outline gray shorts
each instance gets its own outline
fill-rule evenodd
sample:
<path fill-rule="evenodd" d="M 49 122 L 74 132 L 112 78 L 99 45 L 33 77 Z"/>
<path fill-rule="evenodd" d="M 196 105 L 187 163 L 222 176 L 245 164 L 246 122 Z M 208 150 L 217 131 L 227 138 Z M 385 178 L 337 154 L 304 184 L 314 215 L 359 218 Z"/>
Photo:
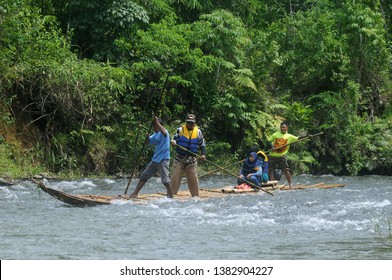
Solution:
<path fill-rule="evenodd" d="M 170 183 L 169 170 L 169 160 L 167 159 L 157 163 L 151 161 L 146 168 L 145 168 L 140 177 L 140 180 L 145 182 L 154 175 L 158 172 L 159 172 L 161 179 L 162 183 L 165 185 Z"/>

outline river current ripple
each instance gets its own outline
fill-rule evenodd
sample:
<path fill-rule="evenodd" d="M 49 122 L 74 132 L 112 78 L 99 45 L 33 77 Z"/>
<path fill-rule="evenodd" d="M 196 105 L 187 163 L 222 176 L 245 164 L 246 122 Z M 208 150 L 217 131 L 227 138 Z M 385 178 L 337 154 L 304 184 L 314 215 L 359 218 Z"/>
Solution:
<path fill-rule="evenodd" d="M 14 186 L 0 186 L 0 259 L 33 260 L 64 260 L 73 259 L 100 260 L 209 259 L 325 260 L 367 260 L 392 259 L 392 177 L 376 176 L 352 177 L 318 176 L 301 175 L 293 177 L 295 184 L 312 184 L 320 182 L 345 184 L 345 188 L 323 189 L 313 189 L 294 191 L 276 191 L 274 197 L 262 192 L 255 195 L 231 195 L 203 200 L 195 198 L 186 201 L 164 198 L 143 204 L 137 204 L 130 201 L 101 206 L 80 208 L 67 205 L 42 192 L 31 181 L 18 181 Z M 71 181 L 47 181 L 50 187 L 75 194 L 116 195 L 124 192 L 128 180 L 96 179 L 83 179 Z M 201 188 L 215 188 L 235 184 L 236 178 L 217 176 L 201 180 Z M 165 191 L 158 178 L 152 178 L 141 192 L 150 193 Z M 130 192 L 134 188 L 136 179 L 131 183 Z"/>

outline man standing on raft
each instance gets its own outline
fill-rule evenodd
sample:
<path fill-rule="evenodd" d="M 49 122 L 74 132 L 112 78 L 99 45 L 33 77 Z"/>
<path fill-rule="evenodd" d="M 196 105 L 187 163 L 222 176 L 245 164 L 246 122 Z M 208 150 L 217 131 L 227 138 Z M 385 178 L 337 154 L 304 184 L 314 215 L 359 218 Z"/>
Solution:
<path fill-rule="evenodd" d="M 173 194 L 176 195 L 179 189 L 183 173 L 187 174 L 188 187 L 192 196 L 199 196 L 198 168 L 196 155 L 202 160 L 206 160 L 206 150 L 204 138 L 202 132 L 196 124 L 196 118 L 194 114 L 189 114 L 186 119 L 186 124 L 178 128 L 175 135 L 173 136 L 172 145 L 176 147 L 176 153 L 173 165 L 171 180 L 171 185 L 173 190 Z M 201 156 L 197 155 L 201 152 Z"/>
<path fill-rule="evenodd" d="M 271 143 L 273 147 L 268 158 L 269 158 L 269 176 L 270 180 L 274 181 L 274 169 L 282 169 L 287 181 L 290 189 L 292 187 L 292 183 L 290 170 L 287 161 L 287 154 L 289 150 L 290 144 L 298 140 L 300 138 L 288 133 L 288 125 L 285 121 L 280 124 L 280 131 L 275 133 L 268 139 Z"/>
<path fill-rule="evenodd" d="M 159 118 L 157 116 L 153 116 L 154 134 L 151 135 L 147 134 L 146 139 L 151 145 L 155 145 L 155 151 L 151 161 L 142 173 L 139 181 L 135 189 L 130 196 L 132 198 L 137 198 L 138 194 L 145 184 L 149 178 L 159 171 L 163 185 L 167 188 L 167 197 L 172 198 L 173 196 L 169 174 L 170 148 L 170 136 L 168 131 L 163 126 L 163 121 Z"/>

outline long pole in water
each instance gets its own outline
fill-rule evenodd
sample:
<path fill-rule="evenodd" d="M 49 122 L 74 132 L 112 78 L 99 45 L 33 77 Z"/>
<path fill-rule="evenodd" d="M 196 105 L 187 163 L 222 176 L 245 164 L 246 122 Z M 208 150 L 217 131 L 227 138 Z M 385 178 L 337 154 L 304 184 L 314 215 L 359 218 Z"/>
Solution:
<path fill-rule="evenodd" d="M 126 188 L 124 192 L 124 195 L 126 195 L 128 191 L 132 179 L 136 170 L 137 163 L 139 162 L 142 154 L 145 148 L 147 142 L 148 142 L 146 138 L 138 154 L 137 159 L 134 164 L 134 166 L 131 172 L 130 177 L 127 184 Z M 139 130 L 138 134 L 140 132 L 140 128 Z"/>
<path fill-rule="evenodd" d="M 211 171 L 201 175 L 198 177 L 200 178 L 210 175 L 218 171 L 222 170 L 222 168 L 226 168 L 225 169 L 229 167 L 233 167 L 232 166 L 240 164 L 246 160 L 244 159 L 241 160 L 236 162 L 232 164 L 228 165 L 224 167 L 220 167 L 217 169 L 215 169 Z"/>
<path fill-rule="evenodd" d="M 140 162 L 141 157 L 144 150 L 148 141 L 146 138 L 140 150 L 133 168 L 129 178 L 128 183 L 124 192 L 124 195 L 126 195 L 128 191 L 130 184 L 136 170 L 137 163 Z M 164 102 L 164 95 L 166 87 L 170 74 L 170 72 L 168 72 L 166 78 L 163 88 L 162 87 L 161 98 L 162 98 L 160 104 L 163 108 Z M 150 129 L 149 127 L 148 131 L 151 131 L 153 127 L 153 122 L 151 122 Z M 139 135 L 140 129 L 142 127 L 143 127 L 140 123 L 139 128 L 139 130 L 138 135 Z M 137 140 L 138 138 L 139 136 L 137 136 Z M 157 113 L 154 114 L 157 115 Z"/>
<path fill-rule="evenodd" d="M 242 178 L 218 165 L 206 159 L 203 159 L 204 160 L 212 165 L 213 165 L 223 171 L 224 171 L 229 174 L 237 178 L 242 180 Z M 261 190 L 273 196 L 274 196 L 274 194 L 265 190 L 259 186 L 256 185 L 251 182 L 247 182 L 247 184 L 249 184 L 253 187 L 257 189 Z M 200 159 L 201 159 L 203 158 L 199 155 L 190 151 L 187 149 L 179 145 L 175 145 L 178 147 L 180 147 L 180 148 L 188 153 L 193 155 Z"/>
<path fill-rule="evenodd" d="M 312 135 L 308 135 L 304 137 L 299 139 L 296 141 L 289 144 L 286 144 L 276 148 L 277 149 L 278 149 L 294 144 L 302 141 L 307 140 L 310 138 L 324 134 L 322 133 L 324 132 L 320 132 Z M 241 160 L 237 162 L 224 167 L 220 167 L 217 169 L 211 171 L 207 173 L 200 176 L 198 178 L 210 175 L 216 172 L 232 166 L 238 164 L 239 164 L 246 160 L 244 159 Z M 265 153 L 268 153 L 272 151 L 272 149 L 265 151 Z"/>
<path fill-rule="evenodd" d="M 273 150 L 275 150 L 280 149 L 285 147 L 302 141 L 307 140 L 310 138 L 312 138 L 316 136 L 322 135 L 323 133 L 324 132 L 320 132 L 315 134 L 310 134 L 299 139 L 291 143 L 280 146 L 273 149 L 268 150 L 264 153 L 268 153 L 272 151 Z"/>

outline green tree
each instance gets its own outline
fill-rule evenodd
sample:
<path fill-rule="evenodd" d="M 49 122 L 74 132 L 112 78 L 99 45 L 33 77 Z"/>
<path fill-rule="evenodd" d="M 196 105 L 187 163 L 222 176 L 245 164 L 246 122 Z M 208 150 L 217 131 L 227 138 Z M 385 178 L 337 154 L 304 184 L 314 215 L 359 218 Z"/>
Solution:
<path fill-rule="evenodd" d="M 94 0 L 88 1 L 68 0 L 52 1 L 53 8 L 48 10 L 60 20 L 63 31 L 72 41 L 75 51 L 83 58 L 92 58 L 98 61 L 117 61 L 118 52 L 113 44 L 116 39 L 126 36 L 131 36 L 141 27 L 149 23 L 150 18 L 145 8 L 140 5 L 135 1 L 121 0 L 116 1 L 110 0 Z"/>
<path fill-rule="evenodd" d="M 173 119 L 178 118 L 182 119 L 186 113 L 191 112 L 197 113 L 201 112 L 203 101 L 208 98 L 208 90 L 206 86 L 201 85 L 199 81 L 203 81 L 208 83 L 209 77 L 213 70 L 216 59 L 210 55 L 204 55 L 201 50 L 195 42 L 195 33 L 191 24 L 176 24 L 175 18 L 167 17 L 159 23 L 151 25 L 147 31 L 139 30 L 137 34 L 136 40 L 129 41 L 125 38 L 118 40 L 117 44 L 122 50 L 125 55 L 122 60 L 122 65 L 136 75 L 139 82 L 134 94 L 138 99 L 138 105 L 149 113 L 155 112 L 157 108 L 165 109 L 166 117 Z M 165 96 L 160 96 L 163 86 L 166 86 Z M 167 85 L 164 85 L 168 74 L 169 76 Z M 145 102 L 151 99 L 150 103 Z"/>
<path fill-rule="evenodd" d="M 88 173 L 126 171 L 141 147 L 139 123 L 150 121 L 151 113 L 160 113 L 174 127 L 190 112 L 195 113 L 213 152 L 221 154 L 230 149 L 228 158 L 242 154 L 253 144 L 266 145 L 266 138 L 284 118 L 291 122 L 293 134 L 324 131 L 324 135 L 315 141 L 305 142 L 293 148 L 290 160 L 297 171 L 332 172 L 338 174 L 362 174 L 368 172 L 385 172 L 391 165 L 389 143 L 391 136 L 391 67 L 390 34 L 391 4 L 384 0 L 281 0 L 247 1 L 224 0 L 95 0 L 91 1 L 69 0 L 3 0 L 0 4 L 0 93 L 1 125 L 15 125 L 22 132 L 40 136 L 36 150 L 54 171 L 77 170 Z"/>

